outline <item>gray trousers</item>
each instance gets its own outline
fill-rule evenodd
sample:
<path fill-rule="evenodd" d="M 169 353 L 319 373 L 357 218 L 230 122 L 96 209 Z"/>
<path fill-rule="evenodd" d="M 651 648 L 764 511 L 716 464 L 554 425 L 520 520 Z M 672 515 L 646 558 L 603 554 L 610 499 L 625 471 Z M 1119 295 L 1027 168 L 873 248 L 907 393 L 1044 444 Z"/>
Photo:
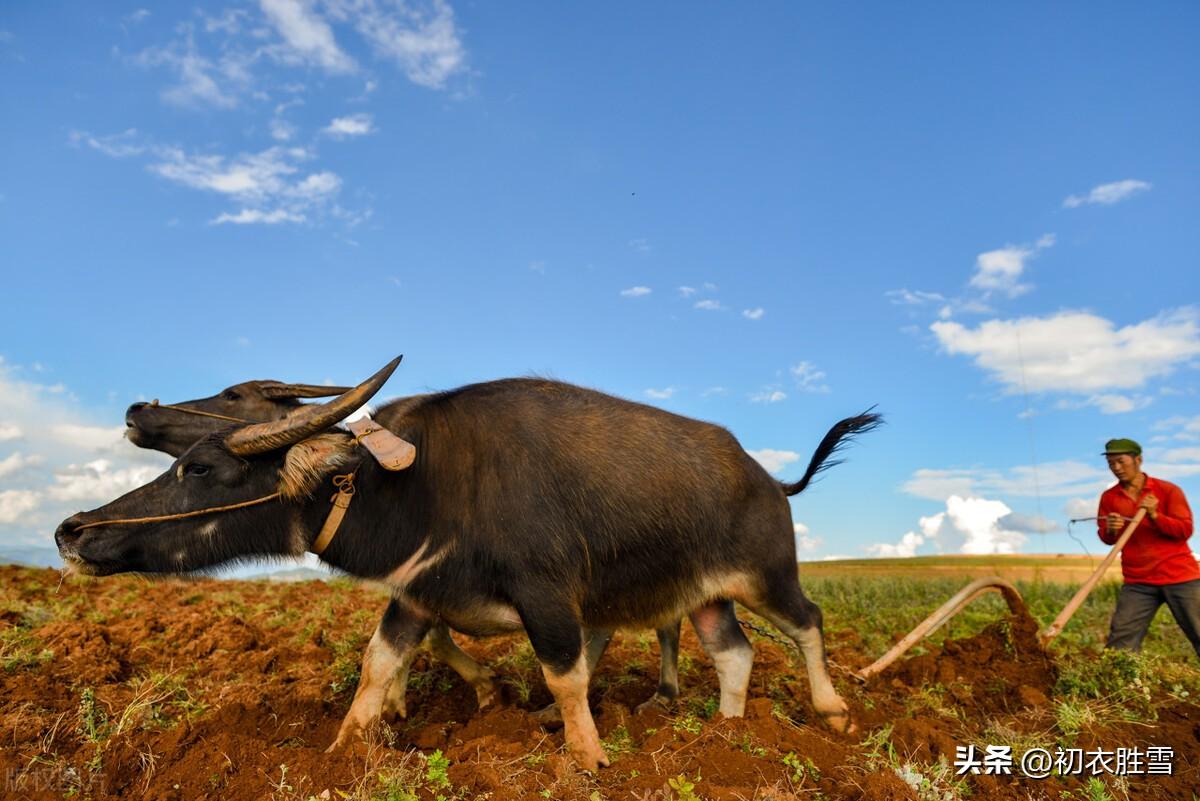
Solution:
<path fill-rule="evenodd" d="M 1110 648 L 1140 651 L 1142 642 L 1155 615 L 1162 604 L 1166 603 L 1175 619 L 1200 657 L 1200 579 L 1175 584 L 1161 585 L 1135 584 L 1127 583 L 1122 586 L 1111 622 L 1106 647 Z"/>

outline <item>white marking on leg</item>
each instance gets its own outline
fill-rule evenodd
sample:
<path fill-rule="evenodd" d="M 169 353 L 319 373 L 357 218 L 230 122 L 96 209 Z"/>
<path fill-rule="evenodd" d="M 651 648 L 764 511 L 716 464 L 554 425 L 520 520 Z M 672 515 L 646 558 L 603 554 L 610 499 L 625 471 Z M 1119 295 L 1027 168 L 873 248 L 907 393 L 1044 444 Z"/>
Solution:
<path fill-rule="evenodd" d="M 719 677 L 720 689 L 720 713 L 726 717 L 741 717 L 744 713 L 754 656 L 753 649 L 740 645 L 710 654 Z"/>
<path fill-rule="evenodd" d="M 569 753 L 584 770 L 596 771 L 600 766 L 609 766 L 609 761 L 601 745 L 597 730 L 587 702 L 588 674 L 585 655 L 581 653 L 570 670 L 559 675 L 543 664 L 543 672 L 548 686 L 562 713 L 565 738 Z"/>
<path fill-rule="evenodd" d="M 367 646 L 363 659 L 359 684 L 350 708 L 342 722 L 335 742 L 329 750 L 335 750 L 346 745 L 354 737 L 363 733 L 382 713 L 385 695 L 398 667 L 402 664 L 404 658 L 415 649 L 409 646 L 404 653 L 398 653 L 381 633 L 382 620 Z"/>

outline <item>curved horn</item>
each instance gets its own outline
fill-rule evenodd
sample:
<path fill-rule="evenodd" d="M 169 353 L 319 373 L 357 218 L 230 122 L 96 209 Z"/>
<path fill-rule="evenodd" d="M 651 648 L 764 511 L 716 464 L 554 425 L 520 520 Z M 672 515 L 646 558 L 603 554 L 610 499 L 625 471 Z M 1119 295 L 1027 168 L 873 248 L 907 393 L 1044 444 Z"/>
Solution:
<path fill-rule="evenodd" d="M 247 425 L 235 430 L 226 437 L 225 444 L 231 453 L 244 456 L 268 452 L 293 444 L 307 437 L 320 432 L 340 421 L 364 404 L 379 391 L 400 363 L 402 356 L 395 359 L 366 381 L 327 403 L 304 406 L 298 411 L 281 420 Z"/>
<path fill-rule="evenodd" d="M 259 389 L 266 398 L 277 399 L 314 398 L 337 396 L 351 391 L 352 387 L 333 386 L 272 382 L 262 382 Z"/>

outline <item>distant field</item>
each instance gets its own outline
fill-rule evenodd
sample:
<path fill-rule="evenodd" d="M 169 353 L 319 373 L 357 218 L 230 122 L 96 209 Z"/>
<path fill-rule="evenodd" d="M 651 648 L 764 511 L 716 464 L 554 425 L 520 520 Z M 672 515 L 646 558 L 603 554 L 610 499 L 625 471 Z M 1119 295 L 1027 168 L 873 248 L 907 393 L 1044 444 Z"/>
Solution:
<path fill-rule="evenodd" d="M 1054 554 L 1036 555 L 930 556 L 890 559 L 859 559 L 801 562 L 801 576 L 825 577 L 874 576 L 945 577 L 960 576 L 972 579 L 987 575 L 997 575 L 1008 580 L 1041 581 L 1063 583 L 1083 583 L 1100 564 L 1107 552 L 1106 548 L 1093 556 Z M 1119 558 L 1107 569 L 1105 578 L 1119 581 L 1121 577 Z"/>

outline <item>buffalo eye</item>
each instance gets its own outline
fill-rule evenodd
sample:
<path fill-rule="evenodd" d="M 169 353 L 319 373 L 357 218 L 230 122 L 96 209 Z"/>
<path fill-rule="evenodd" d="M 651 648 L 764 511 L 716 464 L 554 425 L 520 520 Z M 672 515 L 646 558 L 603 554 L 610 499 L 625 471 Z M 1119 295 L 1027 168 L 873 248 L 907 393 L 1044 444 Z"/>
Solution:
<path fill-rule="evenodd" d="M 208 466 L 197 463 L 193 463 L 186 466 L 184 470 L 185 475 L 204 476 L 208 474 L 210 469 Z"/>
<path fill-rule="evenodd" d="M 226 400 L 233 401 L 237 401 L 241 399 L 241 396 L 236 392 L 232 390 L 227 390 L 222 393 L 222 398 Z"/>

